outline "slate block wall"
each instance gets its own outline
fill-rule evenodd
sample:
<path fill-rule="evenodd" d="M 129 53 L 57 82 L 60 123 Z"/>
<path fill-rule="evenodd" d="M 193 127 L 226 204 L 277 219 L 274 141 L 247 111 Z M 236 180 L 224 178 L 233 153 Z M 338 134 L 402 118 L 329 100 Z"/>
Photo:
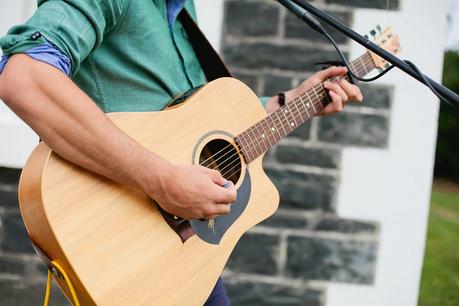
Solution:
<path fill-rule="evenodd" d="M 370 220 L 352 220 L 340 218 L 336 212 L 336 197 L 340 182 L 341 152 L 346 147 L 367 147 L 385 149 L 388 144 L 392 89 L 387 87 L 361 84 L 365 99 L 364 104 L 350 104 L 341 114 L 313 119 L 295 131 L 271 150 L 265 158 L 264 164 L 266 171 L 277 187 L 281 196 L 280 208 L 273 216 L 251 230 L 240 241 L 230 259 L 224 274 L 226 284 L 234 305 L 325 305 L 325 291 L 329 282 L 337 282 L 370 285 L 374 282 L 378 248 L 379 224 Z M 260 96 L 270 96 L 294 87 L 319 68 L 315 63 L 338 58 L 333 48 L 323 37 L 312 30 L 274 1 L 250 0 L 226 0 L 222 45 L 224 58 L 233 74 L 242 80 Z M 351 25 L 354 7 L 387 9 L 387 1 L 329 0 L 317 0 L 311 2 L 346 24 Z M 350 42 L 335 30 L 327 28 L 347 56 Z M 389 9 L 398 9 L 398 1 L 389 1 Z"/>
<path fill-rule="evenodd" d="M 36 255 L 28 240 L 27 235 L 18 208 L 17 192 L 20 170 L 14 169 L 0 168 L 0 306 L 23 306 L 38 305 L 43 302 L 45 290 L 46 275 L 47 271 L 44 265 Z M 51 305 L 70 305 L 57 288 L 57 284 L 53 284 L 51 301 Z"/>
<path fill-rule="evenodd" d="M 341 149 L 351 146 L 385 148 L 388 140 L 392 88 L 362 84 L 365 99 L 365 104 L 349 106 L 339 115 L 314 119 L 298 129 L 269 152 L 265 160 L 266 171 L 275 183 L 281 193 L 281 206 L 276 214 L 246 234 L 237 246 L 224 273 L 227 288 L 234 305 L 254 306 L 263 305 L 325 305 L 325 291 L 329 281 L 370 285 L 374 280 L 378 246 L 379 226 L 370 220 L 352 220 L 340 218 L 336 213 L 336 195 L 340 182 Z M 271 95 L 296 85 L 318 68 L 314 62 L 337 58 L 332 49 L 322 37 L 307 28 L 273 1 L 250 0 L 228 0 L 225 4 L 225 15 L 223 41 L 223 54 L 233 73 L 260 95 Z M 19 305 L 37 305 L 43 300 L 46 270 L 29 244 L 17 207 L 17 186 L 20 170 L 0 168 L 0 306 Z M 318 0 L 313 3 L 348 24 L 352 23 L 352 12 L 355 7 L 386 9 L 386 0 Z M 70 305 L 58 290 L 53 290 L 52 305 Z M 348 50 L 348 41 L 334 31 L 330 31 L 344 51 Z M 390 9 L 398 9 L 398 1 L 390 0 Z"/>

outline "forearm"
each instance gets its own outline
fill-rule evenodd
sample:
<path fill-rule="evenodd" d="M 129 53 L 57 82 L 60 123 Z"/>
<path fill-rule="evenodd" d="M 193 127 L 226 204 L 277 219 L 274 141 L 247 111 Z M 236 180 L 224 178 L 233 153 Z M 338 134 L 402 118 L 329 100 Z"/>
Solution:
<path fill-rule="evenodd" d="M 155 185 L 155 173 L 160 173 L 161 169 L 169 166 L 167 162 L 142 147 L 116 127 L 88 96 L 83 93 L 75 84 L 62 73 L 46 64 L 35 61 L 23 55 L 17 55 L 12 57 L 0 77 L 0 96 L 7 104 L 17 114 L 36 131 L 39 136 L 58 154 L 70 161 L 92 171 L 120 182 L 145 191 Z"/>

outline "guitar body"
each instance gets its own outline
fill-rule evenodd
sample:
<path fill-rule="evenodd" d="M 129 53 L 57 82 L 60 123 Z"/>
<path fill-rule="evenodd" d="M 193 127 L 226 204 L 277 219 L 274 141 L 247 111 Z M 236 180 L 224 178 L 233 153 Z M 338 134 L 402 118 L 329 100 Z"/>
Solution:
<path fill-rule="evenodd" d="M 241 235 L 251 227 L 271 215 L 277 208 L 279 199 L 277 191 L 262 169 L 262 154 L 248 165 L 242 159 L 236 184 L 239 189 L 248 179 L 250 184 L 249 192 L 245 187 L 246 204 L 217 243 L 209 243 L 196 234 L 183 241 L 165 220 L 154 201 L 142 193 L 90 172 L 63 159 L 52 151 L 42 142 L 34 151 L 27 163 L 21 177 L 19 194 L 20 208 L 26 228 L 34 242 L 52 260 L 56 260 L 69 275 L 81 304 L 88 305 L 202 305 L 208 297 Z M 116 125 L 146 148 L 175 164 L 199 164 L 200 153 L 208 143 L 214 140 L 220 140 L 232 144 L 234 137 L 265 117 L 266 113 L 255 94 L 242 83 L 232 78 L 222 78 L 206 85 L 181 105 L 159 112 L 131 113 L 113 113 L 108 115 Z M 64 281 L 56 279 L 68 298 L 71 294 Z"/>

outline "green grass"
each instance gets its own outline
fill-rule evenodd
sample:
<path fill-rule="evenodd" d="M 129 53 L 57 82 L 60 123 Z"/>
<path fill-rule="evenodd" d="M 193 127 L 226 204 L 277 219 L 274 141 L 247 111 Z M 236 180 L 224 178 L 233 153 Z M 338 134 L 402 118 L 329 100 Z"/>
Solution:
<path fill-rule="evenodd" d="M 440 191 L 435 188 L 432 194 L 426 247 L 419 298 L 419 305 L 424 306 L 455 306 L 459 305 L 459 194 Z"/>

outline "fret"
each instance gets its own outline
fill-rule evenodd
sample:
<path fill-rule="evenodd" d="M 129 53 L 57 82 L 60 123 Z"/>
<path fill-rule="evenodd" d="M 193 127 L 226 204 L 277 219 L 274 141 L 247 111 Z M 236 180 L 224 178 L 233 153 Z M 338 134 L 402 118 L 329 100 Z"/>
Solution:
<path fill-rule="evenodd" d="M 281 138 L 288 134 L 288 133 L 285 129 L 285 124 L 286 122 L 281 120 L 279 116 L 279 112 L 278 113 L 277 111 L 273 113 L 277 115 L 276 116 L 278 119 L 280 124 L 279 124 L 282 128 L 284 132 L 284 136 L 283 134 Z M 288 121 L 287 119 L 287 123 L 288 125 Z"/>
<path fill-rule="evenodd" d="M 315 94 L 317 98 L 317 101 L 319 105 L 320 106 L 318 111 L 316 112 L 319 112 L 323 110 L 323 106 L 321 102 L 322 98 L 317 92 L 316 86 L 314 86 L 313 89 Z M 316 101 L 313 101 L 314 106 L 316 103 Z"/>
<path fill-rule="evenodd" d="M 275 144 L 276 144 L 275 138 L 272 132 L 270 131 L 269 126 L 267 122 L 267 118 L 269 117 L 267 117 L 261 121 L 264 132 L 264 134 L 269 143 L 271 147 Z M 271 143 L 271 137 L 274 137 L 273 141 Z M 263 128 L 263 124 L 265 125 Z"/>
<path fill-rule="evenodd" d="M 323 108 L 325 108 L 330 102 L 331 101 L 326 89 L 323 84 L 320 84 L 321 90 L 321 99 L 320 103 Z"/>
<path fill-rule="evenodd" d="M 358 74 L 358 71 L 355 66 L 355 62 L 351 62 L 353 63 L 350 63 L 350 67 L 351 69 L 354 74 Z"/>
<path fill-rule="evenodd" d="M 309 112 L 309 102 L 305 104 L 305 101 L 302 99 L 306 96 L 304 94 L 301 98 L 301 100 L 302 104 L 305 109 L 306 113 L 308 117 L 308 119 L 312 118 L 312 117 Z"/>
<path fill-rule="evenodd" d="M 270 129 L 275 139 L 275 143 L 277 143 L 282 137 L 279 132 L 278 128 L 276 126 L 275 122 L 274 122 L 272 114 L 271 114 L 268 116 L 271 120 L 272 126 L 271 124 Z M 279 137 L 279 139 L 277 139 L 274 133 L 275 133 L 276 131 Z"/>
<path fill-rule="evenodd" d="M 243 132 L 237 138 L 237 140 L 236 140 L 240 147 L 241 152 L 242 152 L 246 159 L 246 162 L 251 162 L 249 161 L 253 160 L 251 155 L 250 157 L 250 150 L 249 149 L 250 147 L 248 143 L 245 138 L 245 132 Z M 244 143 L 245 141 L 245 145 Z M 249 151 L 247 151 L 248 149 Z"/>
<path fill-rule="evenodd" d="M 243 147 L 242 149 L 246 154 L 247 158 L 249 159 L 253 158 L 249 155 L 253 155 L 250 153 L 252 153 L 251 146 L 247 139 L 247 131 L 246 131 L 239 136 L 241 136 L 240 138 L 241 142 L 240 142 Z"/>
<path fill-rule="evenodd" d="M 263 129 L 259 121 L 255 126 L 259 136 L 259 138 L 258 138 L 264 146 L 265 148 L 263 150 L 265 153 L 268 149 L 269 151 L 270 145 L 269 147 L 267 143 L 266 145 L 265 137 L 263 137 L 264 133 Z M 261 128 L 261 132 L 260 130 Z"/>
<path fill-rule="evenodd" d="M 298 107 L 299 102 L 301 102 L 301 96 L 299 97 L 292 102 L 292 105 L 293 103 L 299 116 L 301 120 L 301 122 L 304 122 L 305 121 L 301 114 L 302 114 L 302 112 Z M 299 125 L 297 121 L 296 123 L 296 116 L 294 116 L 295 122 L 298 127 Z"/>
<path fill-rule="evenodd" d="M 294 116 L 289 112 L 288 105 L 285 105 L 284 107 L 280 109 L 280 112 L 283 114 L 285 122 L 286 122 L 290 130 L 287 133 L 286 131 L 286 135 L 292 131 L 296 125 L 296 121 L 294 122 L 290 120 L 294 120 Z M 292 116 L 292 118 L 288 117 L 291 116 Z"/>
<path fill-rule="evenodd" d="M 314 92 L 318 100 L 320 101 L 320 98 L 317 93 L 315 86 L 313 86 L 312 89 Z"/>
<path fill-rule="evenodd" d="M 250 140 L 250 144 L 252 148 L 258 156 L 261 152 L 259 153 L 257 149 L 258 145 L 255 141 L 256 139 L 256 137 L 252 130 L 253 128 L 253 126 L 246 131 L 248 131 L 248 135 Z M 251 137 L 250 135 L 251 133 Z"/>
<path fill-rule="evenodd" d="M 309 93 L 306 93 L 305 95 L 307 99 L 307 101 L 306 105 L 308 110 L 308 114 L 309 114 L 309 110 L 311 110 L 311 105 L 313 110 L 313 114 L 314 116 L 317 112 L 315 108 L 315 106 L 312 100 L 309 95 Z M 310 117 L 312 117 L 311 115 Z"/>
<path fill-rule="evenodd" d="M 359 58 L 362 63 L 363 67 L 365 71 L 365 75 L 366 73 L 367 75 L 368 71 L 366 67 L 365 62 L 364 62 L 362 57 L 359 57 Z"/>

